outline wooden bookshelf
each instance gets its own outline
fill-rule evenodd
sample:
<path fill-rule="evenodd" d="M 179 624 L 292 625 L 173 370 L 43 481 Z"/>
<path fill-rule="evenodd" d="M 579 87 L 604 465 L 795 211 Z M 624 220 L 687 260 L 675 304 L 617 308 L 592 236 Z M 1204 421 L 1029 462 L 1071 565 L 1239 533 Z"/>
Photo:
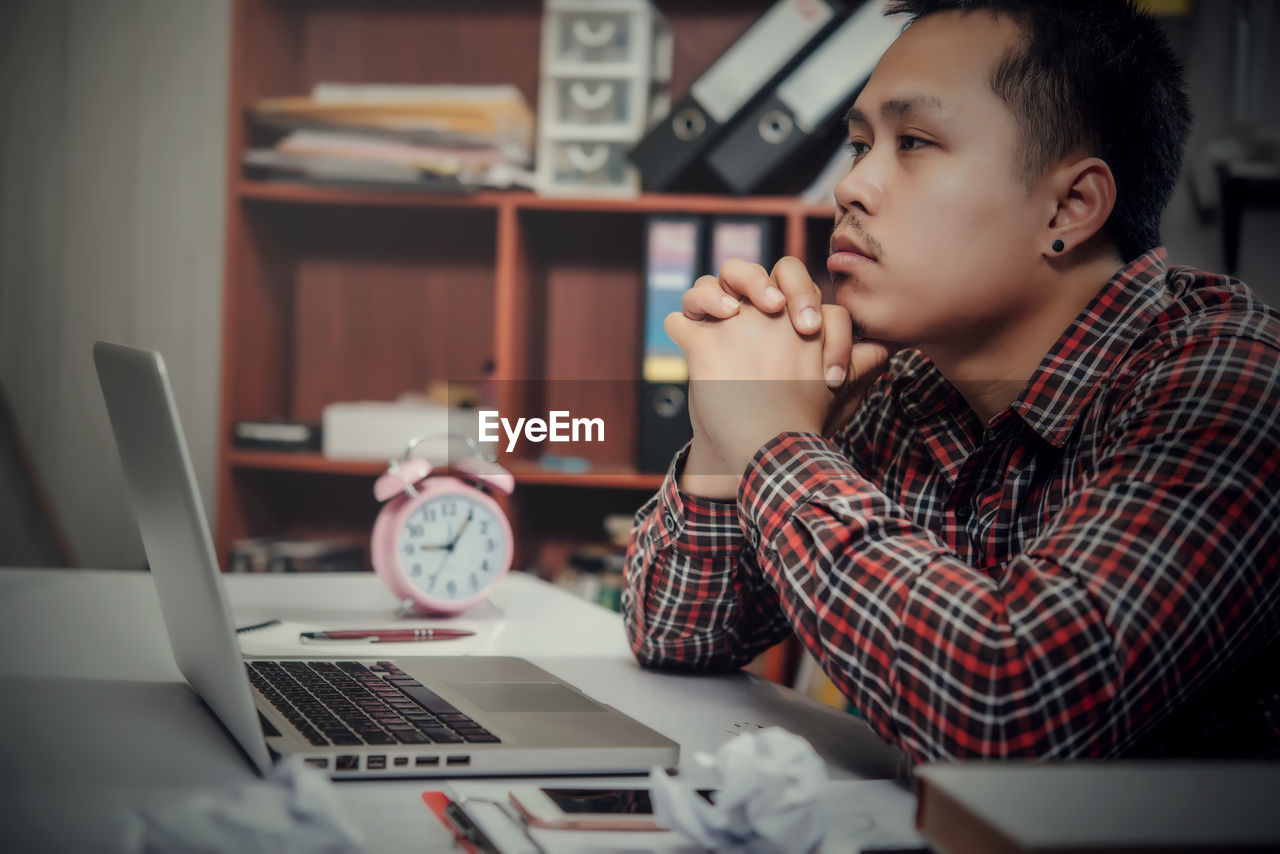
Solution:
<path fill-rule="evenodd" d="M 594 466 L 587 472 L 565 472 L 547 468 L 535 462 L 516 458 L 504 461 L 518 483 L 552 486 L 594 487 L 612 489 L 633 489 L 656 491 L 663 481 L 663 475 L 639 472 L 627 465 L 610 465 Z M 374 478 L 386 471 L 386 464 L 379 461 L 347 460 L 331 459 L 316 453 L 274 452 L 236 449 L 229 456 L 229 465 L 235 469 L 361 476 Z"/>
<path fill-rule="evenodd" d="M 257 98 L 307 93 L 316 82 L 514 83 L 536 109 L 541 0 L 234 0 L 227 164 L 224 308 L 217 487 L 216 547 L 224 563 L 232 542 L 243 537 L 322 532 L 338 535 L 368 534 L 378 509 L 370 490 L 381 463 L 333 461 L 316 454 L 255 453 L 231 445 L 232 424 L 241 419 L 287 418 L 319 421 L 325 404 L 342 400 L 393 399 L 406 389 L 422 389 L 434 381 L 479 381 L 486 361 L 496 364 L 499 409 L 542 393 L 545 404 L 564 404 L 549 384 L 570 382 L 621 435 L 605 447 L 579 449 L 592 465 L 587 473 L 552 472 L 520 454 L 503 458 L 519 484 L 507 505 L 520 539 L 519 562 L 536 554 L 540 538 L 602 540 L 602 513 L 632 512 L 661 484 L 661 476 L 635 470 L 636 396 L 592 391 L 636 379 L 643 293 L 643 226 L 651 213 L 751 214 L 776 218 L 784 252 L 808 259 L 812 270 L 821 271 L 833 209 L 800 203 L 795 198 L 665 194 L 623 200 L 544 198 L 528 191 L 438 195 L 398 190 L 355 190 L 249 180 L 240 165 L 241 152 L 256 142 L 245 111 Z M 772 0 L 666 0 L 658 3 L 676 35 L 672 94 L 676 99 L 769 6 Z"/>
<path fill-rule="evenodd" d="M 496 209 L 508 206 L 518 211 L 557 211 L 613 213 L 727 213 L 768 216 L 804 221 L 816 219 L 829 223 L 834 213 L 833 206 L 808 204 L 790 197 L 768 196 L 731 197 L 707 194 L 666 194 L 650 193 L 628 198 L 599 198 L 545 197 L 529 191 L 483 191 L 467 194 L 433 194 L 403 190 L 380 191 L 340 189 L 289 183 L 242 180 L 237 185 L 238 196 L 242 201 L 285 204 L 328 205 L 371 207 L 462 208 Z"/>

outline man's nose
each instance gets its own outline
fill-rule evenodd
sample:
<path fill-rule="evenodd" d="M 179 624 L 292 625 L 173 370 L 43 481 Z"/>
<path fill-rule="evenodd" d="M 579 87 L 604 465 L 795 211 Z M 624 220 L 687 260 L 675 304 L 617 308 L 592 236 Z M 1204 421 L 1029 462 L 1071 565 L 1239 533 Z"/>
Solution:
<path fill-rule="evenodd" d="M 835 201 L 841 214 L 852 210 L 871 216 L 876 215 L 883 206 L 883 183 L 877 172 L 877 164 L 870 160 L 874 151 L 863 155 L 837 183 L 834 192 Z"/>

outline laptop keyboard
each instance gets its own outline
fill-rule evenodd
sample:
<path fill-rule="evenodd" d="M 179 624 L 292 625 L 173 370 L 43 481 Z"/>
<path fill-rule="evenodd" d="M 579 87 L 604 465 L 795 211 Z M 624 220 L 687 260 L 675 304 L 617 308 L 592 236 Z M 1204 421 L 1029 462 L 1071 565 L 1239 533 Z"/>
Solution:
<path fill-rule="evenodd" d="M 342 746 L 444 743 L 498 743 L 500 739 L 389 661 L 379 662 L 371 668 L 355 661 L 254 661 L 246 663 L 250 684 L 315 746 L 337 745 Z"/>

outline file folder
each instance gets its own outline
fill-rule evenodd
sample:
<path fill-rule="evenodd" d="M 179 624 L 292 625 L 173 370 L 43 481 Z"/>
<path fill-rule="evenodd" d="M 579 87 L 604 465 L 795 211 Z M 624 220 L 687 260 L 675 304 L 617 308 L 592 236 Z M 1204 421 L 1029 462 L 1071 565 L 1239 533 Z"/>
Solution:
<path fill-rule="evenodd" d="M 779 0 L 694 82 L 689 93 L 676 104 L 668 116 L 656 124 L 631 151 L 631 159 L 640 171 L 645 191 L 671 190 L 681 177 L 698 160 L 737 114 L 770 89 L 807 49 L 836 25 L 845 9 L 839 0 Z"/>
<path fill-rule="evenodd" d="M 665 333 L 663 323 L 667 314 L 681 311 L 681 298 L 704 268 L 703 253 L 705 222 L 699 217 L 668 215 L 651 215 L 646 222 L 645 309 L 642 339 L 643 352 L 641 368 L 638 467 L 643 472 L 664 472 L 675 454 L 692 436 L 687 401 L 688 368 L 682 351 Z"/>
<path fill-rule="evenodd" d="M 702 273 L 717 273 L 727 259 L 738 258 L 770 268 L 777 258 L 779 242 L 779 220 L 761 216 L 725 215 L 709 218 L 655 214 L 647 222 L 644 351 L 642 363 L 638 468 L 644 472 L 665 472 L 673 456 L 693 436 L 688 411 L 688 368 L 682 351 L 665 333 L 663 322 L 668 313 L 681 311 L 681 297 Z"/>
<path fill-rule="evenodd" d="M 706 158 L 710 168 L 734 193 L 745 194 L 756 190 L 808 146 L 811 141 L 824 135 L 837 113 L 846 108 L 870 76 L 883 53 L 898 36 L 905 21 L 901 15 L 886 17 L 887 0 L 868 0 L 833 32 L 778 85 L 775 90 L 742 118 L 714 146 Z"/>
<path fill-rule="evenodd" d="M 736 258 L 761 265 L 769 271 L 778 258 L 778 220 L 761 216 L 722 215 L 711 218 L 709 245 L 710 273 L 717 274 L 726 260 Z"/>

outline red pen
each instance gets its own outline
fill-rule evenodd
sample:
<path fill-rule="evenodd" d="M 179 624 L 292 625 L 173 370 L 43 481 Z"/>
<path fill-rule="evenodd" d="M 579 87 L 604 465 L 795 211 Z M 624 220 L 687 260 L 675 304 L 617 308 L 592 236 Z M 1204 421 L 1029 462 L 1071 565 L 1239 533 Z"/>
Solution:
<path fill-rule="evenodd" d="M 397 629 L 339 630 L 308 632 L 302 632 L 299 637 L 304 641 L 353 641 L 376 642 L 412 642 L 456 639 L 473 636 L 475 632 L 470 630 L 447 628 L 415 628 L 413 629 Z"/>

